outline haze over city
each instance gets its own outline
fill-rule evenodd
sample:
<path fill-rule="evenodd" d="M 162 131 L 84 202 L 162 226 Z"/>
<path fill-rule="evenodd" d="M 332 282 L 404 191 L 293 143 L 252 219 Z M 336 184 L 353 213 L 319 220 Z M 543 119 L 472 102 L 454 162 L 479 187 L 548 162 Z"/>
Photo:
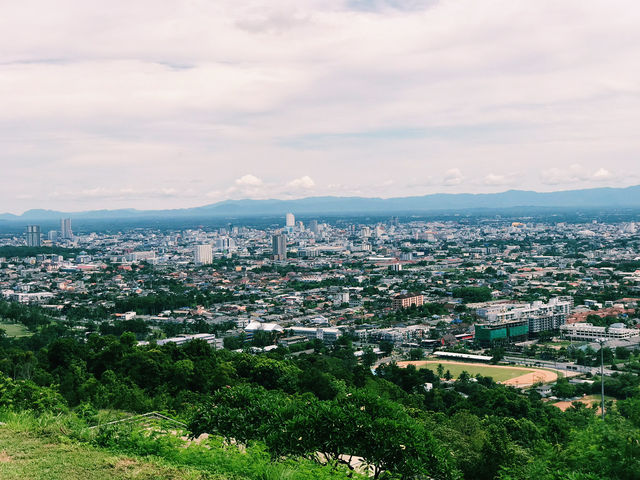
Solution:
<path fill-rule="evenodd" d="M 33 207 L 72 211 L 102 208 L 175 208 L 201 205 L 225 199 L 297 198 L 319 195 L 391 197 L 446 192 L 498 192 L 513 188 L 543 191 L 638 184 L 640 144 L 638 137 L 640 74 L 640 8 L 636 2 L 623 2 L 352 0 L 242 2 L 114 1 L 102 4 L 76 1 L 46 2 L 38 0 L 5 4 L 0 24 L 5 40 L 0 58 L 0 122 L 1 212 L 20 213 Z"/>

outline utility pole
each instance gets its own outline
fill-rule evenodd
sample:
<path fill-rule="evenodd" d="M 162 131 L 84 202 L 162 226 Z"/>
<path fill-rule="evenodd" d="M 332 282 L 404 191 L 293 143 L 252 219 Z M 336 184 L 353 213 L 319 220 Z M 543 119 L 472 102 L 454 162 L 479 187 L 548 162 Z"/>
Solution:
<path fill-rule="evenodd" d="M 603 350 L 605 342 L 605 339 L 600 339 L 599 341 L 601 348 L 600 350 L 601 354 L 601 367 L 600 371 L 601 375 L 601 404 L 602 418 L 604 422 L 605 416 L 605 408 L 604 385 L 604 370 L 603 363 L 604 365 L 603 356 Z"/>

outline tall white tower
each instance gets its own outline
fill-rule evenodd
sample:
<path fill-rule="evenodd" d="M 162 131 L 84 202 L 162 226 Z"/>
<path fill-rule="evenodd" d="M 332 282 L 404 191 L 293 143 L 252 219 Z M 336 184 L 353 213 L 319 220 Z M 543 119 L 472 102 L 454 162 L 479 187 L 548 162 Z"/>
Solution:
<path fill-rule="evenodd" d="M 69 218 L 65 218 L 61 219 L 61 228 L 60 230 L 61 234 L 61 238 L 66 239 L 73 239 L 73 234 L 71 226 L 71 219 Z"/>
<path fill-rule="evenodd" d="M 286 227 L 292 227 L 292 229 L 295 225 L 295 217 L 293 213 L 287 213 L 286 216 Z"/>
<path fill-rule="evenodd" d="M 210 264 L 213 262 L 212 245 L 210 244 L 203 244 L 199 245 L 196 245 L 194 249 L 194 262 L 201 265 L 206 264 Z"/>

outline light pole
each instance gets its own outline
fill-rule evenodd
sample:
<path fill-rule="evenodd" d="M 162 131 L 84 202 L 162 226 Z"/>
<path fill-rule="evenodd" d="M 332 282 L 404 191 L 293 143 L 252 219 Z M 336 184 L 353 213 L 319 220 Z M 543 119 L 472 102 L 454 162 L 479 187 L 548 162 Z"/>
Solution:
<path fill-rule="evenodd" d="M 606 339 L 602 338 L 598 340 L 600 345 L 601 361 L 601 367 L 600 371 L 601 375 L 601 403 L 602 419 L 605 420 L 605 407 L 604 386 L 604 370 L 603 363 L 604 365 L 603 356 L 603 350 Z"/>

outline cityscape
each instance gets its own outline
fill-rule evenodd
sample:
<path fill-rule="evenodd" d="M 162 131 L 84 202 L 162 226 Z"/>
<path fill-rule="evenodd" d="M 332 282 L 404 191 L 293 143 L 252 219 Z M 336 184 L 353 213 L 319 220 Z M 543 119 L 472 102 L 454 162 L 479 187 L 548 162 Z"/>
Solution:
<path fill-rule="evenodd" d="M 269 0 L 28 1 L 2 4 L 0 62 L 0 480 L 640 480 L 640 135 L 640 3 L 629 0 Z"/>
<path fill-rule="evenodd" d="M 597 342 L 604 338 L 614 346 L 633 350 L 640 345 L 640 325 L 635 311 L 640 293 L 640 270 L 636 223 L 547 223 L 484 219 L 477 223 L 413 221 L 401 223 L 397 216 L 376 224 L 296 220 L 294 213 L 286 213 L 281 227 L 261 229 L 232 224 L 212 230 L 161 231 L 136 228 L 129 232 L 73 234 L 71 218 L 60 219 L 60 229 L 42 233 L 39 225 L 27 225 L 24 237 L 1 237 L 1 248 L 25 246 L 73 252 L 69 255 L 54 253 L 23 257 L 0 257 L 2 267 L 2 296 L 7 300 L 44 306 L 53 313 L 81 309 L 101 311 L 73 328 L 94 332 L 123 318 L 145 323 L 145 333 L 137 332 L 140 341 L 165 340 L 168 331 L 186 335 L 195 328 L 220 333 L 209 338 L 221 349 L 226 338 L 251 340 L 254 332 L 264 330 L 274 334 L 269 346 L 303 344 L 316 338 L 330 344 L 346 333 L 360 344 L 377 348 L 380 341 L 391 343 L 400 353 L 423 348 L 467 346 L 486 349 L 497 346 L 518 350 L 538 344 L 540 338 Z M 159 293 L 155 286 L 167 281 L 196 296 L 214 292 L 226 300 L 198 306 L 191 301 L 177 309 L 139 313 L 116 311 L 129 298 L 145 297 Z M 554 355 L 569 359 L 566 344 Z"/>
<path fill-rule="evenodd" d="M 138 412 L 187 410 L 192 403 L 180 395 L 172 400 L 144 396 L 162 377 L 175 392 L 174 382 L 191 391 L 198 374 L 194 360 L 180 360 L 175 367 L 161 367 L 140 356 L 141 365 L 110 364 L 131 381 L 130 392 L 116 401 L 86 390 L 88 381 L 104 385 L 106 374 L 94 362 L 124 342 L 149 355 L 161 348 L 167 353 L 202 345 L 232 362 L 234 373 L 210 373 L 214 385 L 235 384 L 234 375 L 265 375 L 253 381 L 267 388 L 290 390 L 276 382 L 286 381 L 265 360 L 303 369 L 295 388 L 310 392 L 322 401 L 339 401 L 344 382 L 385 381 L 408 394 L 422 396 L 427 408 L 443 408 L 434 403 L 445 392 L 460 392 L 458 402 L 468 398 L 469 389 L 509 388 L 515 398 L 523 395 L 559 413 L 577 411 L 604 418 L 627 413 L 640 385 L 640 239 L 635 221 L 557 221 L 554 216 L 531 218 L 471 216 L 456 220 L 390 216 L 376 221 L 301 216 L 288 212 L 268 226 L 255 226 L 250 219 L 217 222 L 224 226 L 177 229 L 142 227 L 114 231 L 89 231 L 69 217 L 60 219 L 58 230 L 43 231 L 37 223 L 26 226 L 23 234 L 0 234 L 0 314 L 5 342 L 12 338 L 25 347 L 50 342 L 47 363 L 19 354 L 4 358 L 3 369 L 18 379 L 44 385 L 61 372 L 51 356 L 68 339 L 88 346 L 97 358 L 67 379 L 60 377 L 60 392 L 67 400 Z M 233 427 L 197 413 L 188 429 L 199 435 L 214 427 L 222 433 Z M 332 461 L 364 476 L 381 467 L 364 457 L 344 463 L 340 452 Z M 346 366 L 325 366 L 331 374 L 304 366 L 331 360 Z M 487 464 L 484 476 L 466 472 L 468 478 L 493 478 L 495 468 Z M 174 371 L 181 361 L 190 368 L 176 379 Z M 255 372 L 240 373 L 250 357 Z M 219 403 L 233 401 L 216 393 Z M 476 408 L 486 408 L 484 398 Z"/>

